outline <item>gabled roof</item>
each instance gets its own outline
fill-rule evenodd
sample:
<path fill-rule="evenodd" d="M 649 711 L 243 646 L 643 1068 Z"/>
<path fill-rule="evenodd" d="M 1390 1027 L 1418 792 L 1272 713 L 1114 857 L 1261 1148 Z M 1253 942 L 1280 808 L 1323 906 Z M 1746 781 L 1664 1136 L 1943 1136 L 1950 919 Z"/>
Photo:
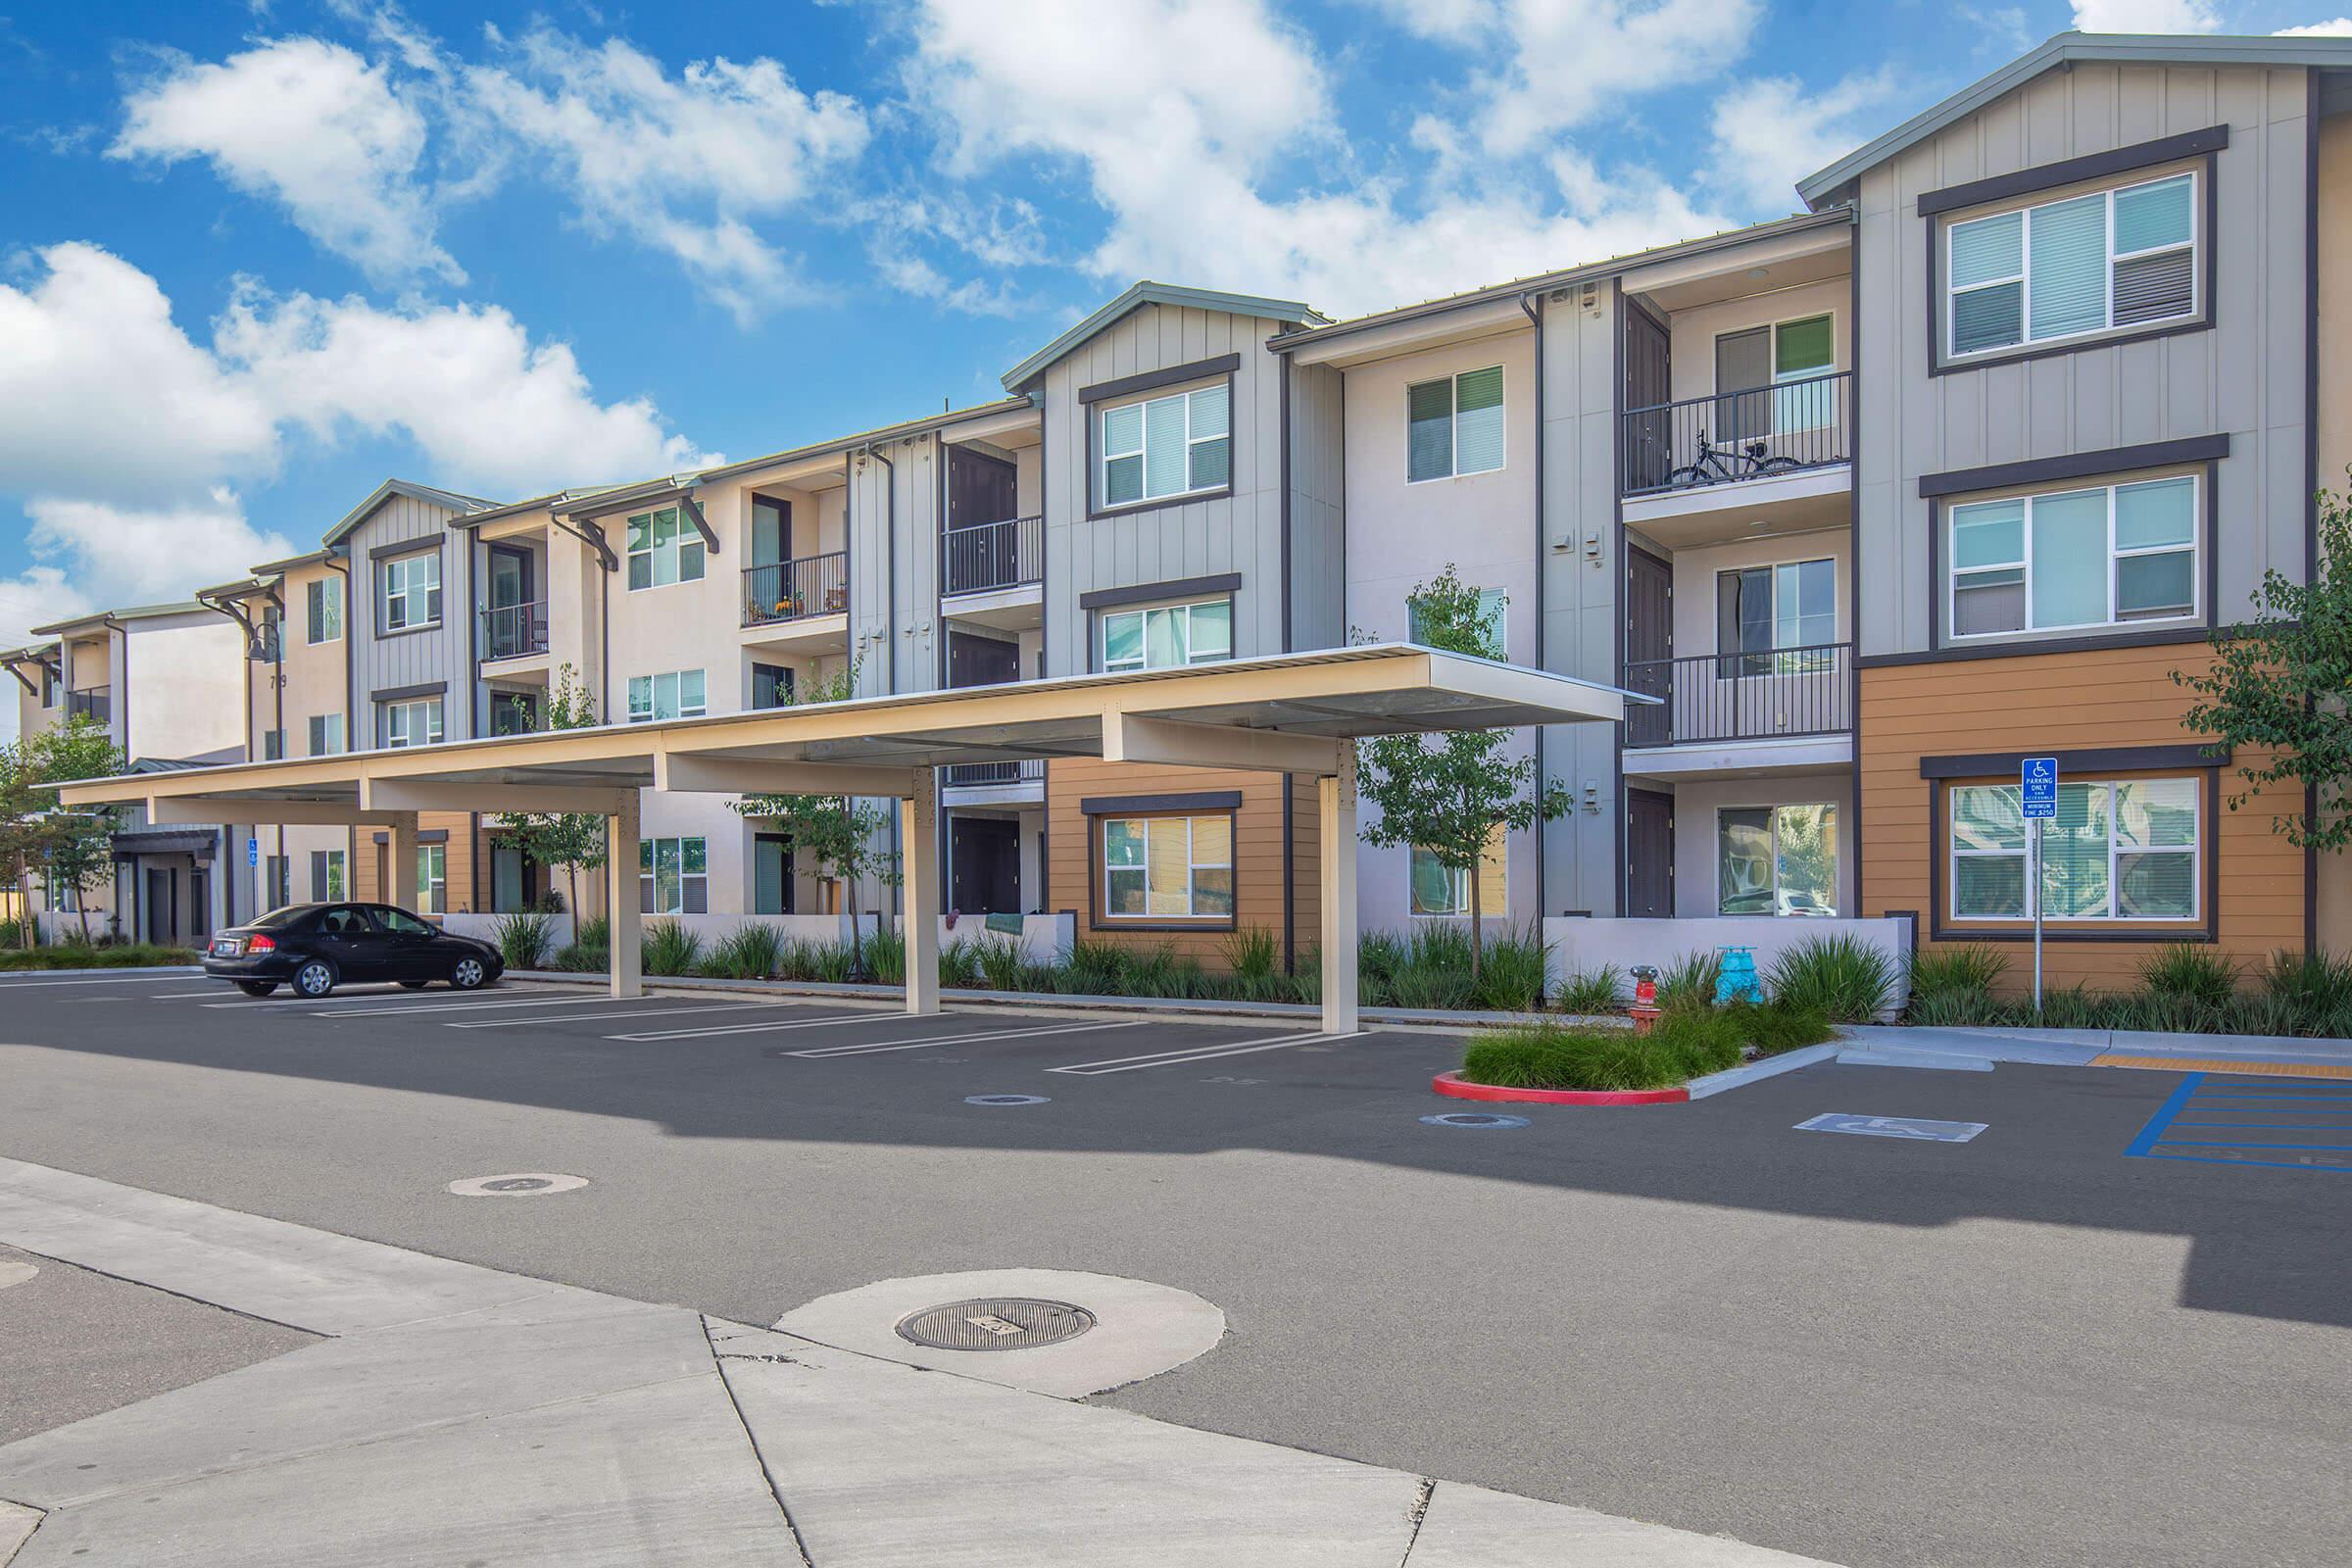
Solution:
<path fill-rule="evenodd" d="M 256 564 L 249 569 L 256 578 L 276 578 L 295 568 L 325 563 L 333 553 L 328 550 L 322 549 L 284 559 Z"/>
<path fill-rule="evenodd" d="M 1003 383 L 1008 392 L 1019 393 L 1033 378 L 1125 316 L 1147 304 L 1161 304 L 1276 319 L 1295 324 L 1316 324 L 1328 319 L 1302 303 L 1193 288 L 1145 280 L 1135 284 L 1004 374 Z"/>
<path fill-rule="evenodd" d="M 462 514 L 483 509 L 491 505 L 488 501 L 395 478 L 388 479 L 347 514 L 324 535 L 322 543 L 328 546 L 335 545 L 357 528 L 384 502 L 396 494 Z"/>
<path fill-rule="evenodd" d="M 211 606 L 195 600 L 105 610 L 29 629 L 34 636 L 48 636 L 103 626 L 118 622 L 200 612 L 219 613 Z"/>
<path fill-rule="evenodd" d="M 2071 31 L 2056 36 L 1797 183 L 1798 194 L 1814 208 L 1841 198 L 1842 187 L 1862 173 L 1975 112 L 2048 70 L 2079 62 L 2352 67 L 2352 36 L 2251 36 L 2095 34 Z"/>

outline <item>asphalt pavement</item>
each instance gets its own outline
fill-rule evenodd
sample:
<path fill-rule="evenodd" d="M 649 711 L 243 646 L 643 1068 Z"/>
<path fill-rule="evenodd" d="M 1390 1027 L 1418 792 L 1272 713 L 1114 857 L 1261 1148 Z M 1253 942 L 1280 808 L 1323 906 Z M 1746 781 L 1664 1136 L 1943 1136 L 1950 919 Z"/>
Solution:
<path fill-rule="evenodd" d="M 325 1004 L 249 1003 L 183 977 L 49 986 L 0 1000 L 0 1154 L 742 1323 L 767 1324 L 816 1297 L 905 1275 L 1017 1266 L 1092 1271 L 1178 1287 L 1224 1310 L 1222 1348 L 1102 1401 L 1165 1420 L 1859 1564 L 2339 1564 L 2352 1530 L 2352 1173 L 2126 1157 L 2181 1074 L 2005 1064 L 1990 1073 L 1819 1065 L 1694 1104 L 1607 1110 L 1524 1106 L 1524 1127 L 1433 1127 L 1423 1117 L 1467 1109 L 1427 1090 L 1459 1047 L 1439 1034 L 1380 1032 L 1335 1042 L 1279 1026 L 956 1013 L 928 1020 L 839 1004 L 748 1003 L 701 993 L 621 1004 L 562 990 L 343 994 Z M 1984 1124 L 1966 1144 L 1794 1130 L 1827 1111 Z M 576 1174 L 588 1185 L 512 1202 L 454 1198 L 452 1180 L 511 1173 Z"/>

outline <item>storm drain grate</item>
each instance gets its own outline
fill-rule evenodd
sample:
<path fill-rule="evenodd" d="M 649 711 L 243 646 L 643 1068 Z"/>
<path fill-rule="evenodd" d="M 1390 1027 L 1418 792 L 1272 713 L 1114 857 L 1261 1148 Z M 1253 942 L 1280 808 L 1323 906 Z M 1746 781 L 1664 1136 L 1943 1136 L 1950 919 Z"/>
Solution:
<path fill-rule="evenodd" d="M 1424 1124 L 1445 1127 L 1480 1129 L 1504 1129 L 1524 1127 L 1530 1124 L 1529 1118 L 1515 1115 L 1480 1112 L 1452 1112 L 1425 1115 L 1418 1119 Z"/>
<path fill-rule="evenodd" d="M 1069 1303 L 1038 1298 L 985 1298 L 949 1303 L 913 1313 L 897 1323 L 897 1334 L 911 1343 L 939 1349 L 988 1351 L 1036 1348 L 1064 1342 L 1091 1331 L 1097 1320 L 1090 1311 Z"/>

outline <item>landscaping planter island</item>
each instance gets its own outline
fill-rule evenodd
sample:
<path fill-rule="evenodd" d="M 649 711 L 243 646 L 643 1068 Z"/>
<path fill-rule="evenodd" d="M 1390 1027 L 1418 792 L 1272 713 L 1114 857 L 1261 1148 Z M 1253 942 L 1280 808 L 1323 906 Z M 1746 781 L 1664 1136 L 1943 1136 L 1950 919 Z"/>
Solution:
<path fill-rule="evenodd" d="M 1524 1102 L 1592 1105 L 1635 1105 L 1687 1102 L 1691 1096 L 1686 1086 L 1642 1090 L 1576 1090 L 1506 1087 L 1467 1082 L 1457 1070 L 1439 1074 L 1433 1081 L 1433 1089 L 1441 1096 L 1478 1102 Z"/>

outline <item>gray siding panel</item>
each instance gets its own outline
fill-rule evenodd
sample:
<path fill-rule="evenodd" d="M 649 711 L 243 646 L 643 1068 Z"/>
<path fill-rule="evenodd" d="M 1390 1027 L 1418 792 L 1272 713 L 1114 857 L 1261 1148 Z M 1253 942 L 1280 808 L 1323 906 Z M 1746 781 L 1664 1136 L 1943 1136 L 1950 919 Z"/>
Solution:
<path fill-rule="evenodd" d="M 377 722 L 371 693 L 447 682 L 443 734 L 450 740 L 471 737 L 472 680 L 467 636 L 471 612 L 464 540 L 447 528 L 453 511 L 396 493 L 346 538 L 352 565 L 347 620 L 355 704 L 348 742 L 354 750 L 373 748 L 377 742 Z M 380 598 L 375 552 L 410 541 L 435 543 L 441 556 L 442 618 L 438 628 L 384 637 L 377 634 Z"/>
<path fill-rule="evenodd" d="M 2223 433 L 2233 439 L 2218 474 L 2218 613 L 2241 608 L 2267 566 L 2301 575 L 2305 525 L 2305 169 L 2308 93 L 2300 68 L 2082 65 L 2045 74 L 1874 170 L 1861 181 L 1862 377 L 1875 416 L 1863 422 L 1859 552 L 1866 591 L 1859 634 L 1864 655 L 1925 651 L 1930 639 L 1929 517 L 1915 481 L 1923 473 Z M 1929 225 L 1915 211 L 1920 193 L 2219 124 L 2230 126 L 2230 144 L 2214 159 L 2214 328 L 1930 376 Z"/>
<path fill-rule="evenodd" d="M 1346 571 L 1340 566 L 1346 558 L 1344 405 L 1344 375 L 1329 366 L 1301 366 L 1292 370 L 1291 539 L 1293 613 L 1291 643 L 1296 652 L 1342 646 L 1347 642 Z"/>

